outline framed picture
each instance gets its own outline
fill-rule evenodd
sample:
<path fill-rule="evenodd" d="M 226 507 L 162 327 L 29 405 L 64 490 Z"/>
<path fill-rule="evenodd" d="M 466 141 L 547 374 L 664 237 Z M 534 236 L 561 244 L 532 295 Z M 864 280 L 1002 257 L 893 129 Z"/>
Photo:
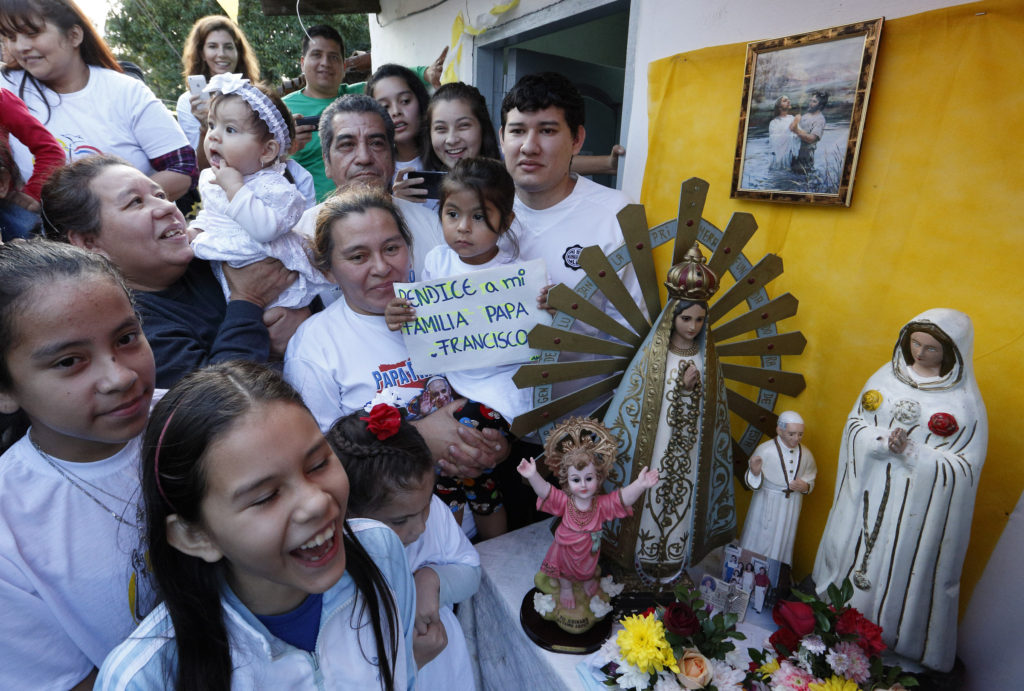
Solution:
<path fill-rule="evenodd" d="M 770 201 L 849 206 L 865 120 L 883 18 L 838 27 L 748 44 L 739 127 L 731 192 L 731 197 Z"/>

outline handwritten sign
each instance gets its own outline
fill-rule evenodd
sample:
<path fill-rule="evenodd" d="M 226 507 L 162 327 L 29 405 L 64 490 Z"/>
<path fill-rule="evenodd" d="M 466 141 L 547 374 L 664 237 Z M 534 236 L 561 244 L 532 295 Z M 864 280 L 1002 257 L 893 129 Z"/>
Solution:
<path fill-rule="evenodd" d="M 536 299 L 546 282 L 544 260 L 536 260 L 416 283 L 395 283 L 396 296 L 407 299 L 416 310 L 416 320 L 403 325 L 402 332 L 413 366 L 417 371 L 446 372 L 533 361 L 539 358 L 540 352 L 527 346 L 527 334 L 537 323 L 550 323 L 550 315 L 536 307 Z"/>

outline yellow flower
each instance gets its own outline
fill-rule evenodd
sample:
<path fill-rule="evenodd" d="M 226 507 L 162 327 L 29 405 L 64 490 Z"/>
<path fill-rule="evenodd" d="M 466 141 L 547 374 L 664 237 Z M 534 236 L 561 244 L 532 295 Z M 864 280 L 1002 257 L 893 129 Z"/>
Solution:
<path fill-rule="evenodd" d="M 777 659 L 773 658 L 763 664 L 758 668 L 757 673 L 761 675 L 763 679 L 766 679 L 781 667 Z"/>
<path fill-rule="evenodd" d="M 660 672 L 667 668 L 678 674 L 679 669 L 671 649 L 666 640 L 663 624 L 655 618 L 652 613 L 646 616 L 633 615 L 621 620 L 624 629 L 618 633 L 617 641 L 623 660 L 636 667 L 643 673 L 651 673 Z"/>
<path fill-rule="evenodd" d="M 808 687 L 809 691 L 858 691 L 858 687 L 856 683 L 850 680 L 836 676 L 833 676 L 823 682 L 811 682 Z"/>
<path fill-rule="evenodd" d="M 864 409 L 868 411 L 874 411 L 878 409 L 883 400 L 882 394 L 876 390 L 868 390 L 862 397 L 861 404 Z"/>

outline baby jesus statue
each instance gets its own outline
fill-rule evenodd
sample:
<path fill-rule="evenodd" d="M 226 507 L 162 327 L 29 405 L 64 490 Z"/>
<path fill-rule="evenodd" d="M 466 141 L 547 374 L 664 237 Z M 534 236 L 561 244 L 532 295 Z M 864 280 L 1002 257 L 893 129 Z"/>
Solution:
<path fill-rule="evenodd" d="M 615 458 L 617 445 L 610 432 L 596 420 L 573 418 L 552 429 L 545 446 L 545 463 L 558 477 L 562 490 L 555 488 L 539 476 L 534 458 L 522 460 L 517 469 L 538 495 L 538 509 L 562 517 L 535 582 L 542 592 L 558 592 L 558 608 L 544 615 L 571 633 L 581 633 L 607 614 L 607 608 L 593 599 L 602 591 L 598 581 L 598 565 L 603 525 L 606 521 L 631 515 L 631 507 L 645 490 L 655 486 L 659 478 L 657 471 L 644 468 L 630 485 L 605 495 L 597 494 Z M 576 603 L 582 594 L 588 602 Z M 601 612 L 593 612 L 595 603 Z"/>

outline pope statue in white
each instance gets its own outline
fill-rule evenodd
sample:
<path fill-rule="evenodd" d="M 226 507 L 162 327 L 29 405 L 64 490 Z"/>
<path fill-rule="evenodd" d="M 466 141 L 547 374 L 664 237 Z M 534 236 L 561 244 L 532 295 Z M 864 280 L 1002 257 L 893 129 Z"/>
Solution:
<path fill-rule="evenodd" d="M 785 563 L 791 563 L 794 542 L 803 496 L 813 489 L 817 468 L 812 454 L 801 442 L 805 427 L 803 419 L 795 412 L 785 411 L 778 418 L 777 437 L 760 445 L 750 459 L 744 481 L 754 492 L 746 517 L 740 542 L 742 548 Z"/>

